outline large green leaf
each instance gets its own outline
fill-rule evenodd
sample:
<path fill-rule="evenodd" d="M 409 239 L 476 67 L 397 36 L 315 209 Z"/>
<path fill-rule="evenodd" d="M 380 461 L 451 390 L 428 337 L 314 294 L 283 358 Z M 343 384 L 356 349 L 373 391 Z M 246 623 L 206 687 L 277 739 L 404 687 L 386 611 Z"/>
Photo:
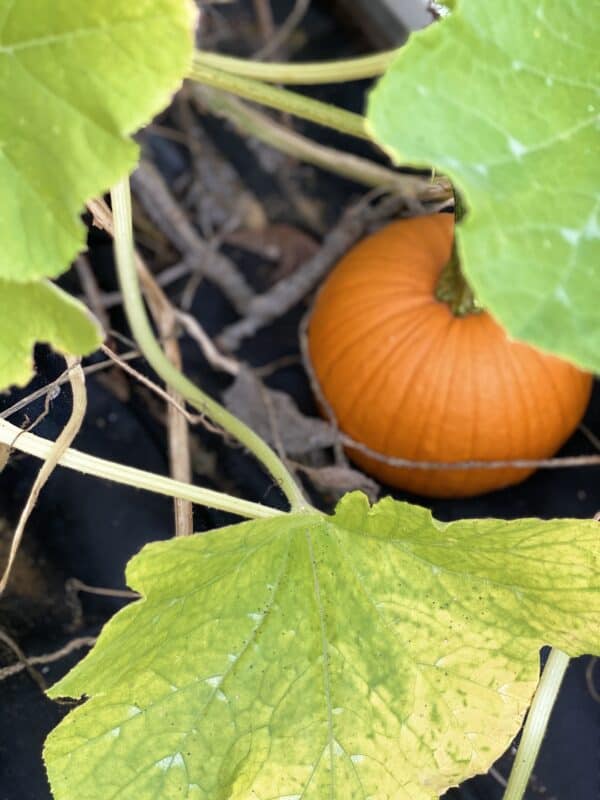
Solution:
<path fill-rule="evenodd" d="M 514 336 L 566 357 L 587 368 L 600 370 L 600 225 L 598 219 L 600 172 L 597 129 L 600 62 L 598 5 L 587 0 L 522 2 L 514 0 L 499 5 L 479 0 L 457 0 L 455 11 L 442 21 L 414 35 L 370 96 L 368 113 L 372 134 L 399 163 L 434 166 L 448 174 L 465 197 L 470 214 L 458 231 L 459 250 L 466 274 L 479 299 Z"/>
<path fill-rule="evenodd" d="M 600 650 L 599 524 L 592 521 L 471 520 L 442 525 L 426 509 L 386 499 L 370 509 L 364 495 L 348 494 L 332 518 L 314 512 L 245 523 L 208 534 L 149 545 L 128 565 L 128 583 L 146 598 L 125 608 L 107 625 L 92 653 L 51 690 L 51 697 L 87 695 L 90 699 L 71 713 L 49 737 L 44 753 L 56 800 L 184 800 L 365 800 L 430 800 L 450 785 L 489 767 L 516 734 L 537 681 L 539 646 L 550 642 L 573 655 Z"/>
<path fill-rule="evenodd" d="M 0 389 L 15 385 L 24 386 L 29 380 L 33 372 L 32 349 L 36 342 L 46 342 L 61 352 L 84 356 L 96 349 L 101 341 L 101 333 L 98 325 L 83 305 L 48 281 L 42 281 L 31 284 L 14 283 L 0 279 L 0 300 L 2 305 L 0 316 Z"/>
<path fill-rule="evenodd" d="M 78 216 L 86 200 L 104 191 L 136 165 L 137 146 L 126 136 L 149 120 L 151 116 L 163 108 L 181 80 L 191 59 L 193 6 L 189 0 L 6 0 L 0 4 L 0 267 L 0 277 L 22 282 L 63 272 L 84 244 L 84 228 Z"/>

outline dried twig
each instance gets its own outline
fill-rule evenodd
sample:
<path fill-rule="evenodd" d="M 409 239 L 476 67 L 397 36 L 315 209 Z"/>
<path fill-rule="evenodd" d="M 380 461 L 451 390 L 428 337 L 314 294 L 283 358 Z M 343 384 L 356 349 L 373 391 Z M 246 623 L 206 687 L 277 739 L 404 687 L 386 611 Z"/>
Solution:
<path fill-rule="evenodd" d="M 184 255 L 187 260 L 195 260 L 197 270 L 219 287 L 237 310 L 243 313 L 255 294 L 238 271 L 232 261 L 221 254 L 214 252 L 191 224 L 166 185 L 158 170 L 149 162 L 142 160 L 138 168 L 131 178 L 132 186 L 149 215 L 155 223 Z"/>
<path fill-rule="evenodd" d="M 175 311 L 177 319 L 186 332 L 200 347 L 204 356 L 214 369 L 218 369 L 232 375 L 237 375 L 240 369 L 240 362 L 233 358 L 222 354 L 194 316 L 179 310 Z"/>
<path fill-rule="evenodd" d="M 185 277 L 195 270 L 194 265 L 183 259 L 183 260 L 161 271 L 155 278 L 157 284 L 163 288 Z M 123 300 L 122 295 L 120 291 L 104 292 L 100 297 L 99 301 L 104 309 L 109 309 L 122 304 Z"/>
<path fill-rule="evenodd" d="M 341 434 L 340 438 L 345 447 L 352 450 L 357 450 L 375 460 L 394 467 L 405 467 L 413 469 L 436 470 L 456 469 L 460 470 L 477 469 L 504 469 L 508 468 L 525 469 L 557 469 L 573 467 L 585 467 L 600 466 L 600 455 L 585 455 L 556 457 L 545 459 L 468 460 L 443 462 L 437 461 L 414 460 L 384 455 L 368 447 L 345 434 Z"/>
<path fill-rule="evenodd" d="M 72 411 L 69 419 L 64 428 L 54 443 L 51 451 L 39 471 L 20 516 L 12 539 L 7 563 L 0 582 L 0 595 L 5 591 L 27 522 L 35 506 L 40 492 L 64 453 L 69 447 L 79 430 L 83 421 L 87 404 L 85 386 L 85 377 L 80 365 L 75 362 L 71 357 L 67 357 L 67 364 L 70 369 L 69 378 L 72 390 Z"/>
<path fill-rule="evenodd" d="M 262 39 L 266 42 L 275 34 L 275 27 L 270 0 L 253 0 L 254 10 L 257 21 L 257 25 Z"/>
<path fill-rule="evenodd" d="M 185 416 L 180 413 L 178 407 L 183 405 L 184 399 L 177 391 L 167 386 L 167 395 L 170 401 L 167 406 L 167 428 L 170 474 L 174 479 L 184 483 L 192 483 L 191 453 L 190 449 L 188 424 Z M 191 502 L 179 498 L 173 500 L 175 519 L 175 536 L 185 536 L 193 534 L 193 508 Z M 165 339 L 164 347 L 165 353 L 169 359 L 177 368 L 182 369 L 181 356 L 177 340 L 173 337 L 174 329 L 174 323 L 164 327 L 158 324 L 162 331 L 169 331 L 170 337 Z"/>
<path fill-rule="evenodd" d="M 600 438 L 592 431 L 582 422 L 578 425 L 579 429 L 587 439 L 591 443 L 595 450 L 600 452 Z"/>
<path fill-rule="evenodd" d="M 174 308 L 156 281 L 140 256 L 136 253 L 136 265 L 150 310 L 165 344 L 165 353 L 171 362 L 180 368 L 181 358 L 178 344 L 174 334 L 177 322 Z M 182 397 L 168 386 L 166 392 L 172 402 L 167 404 L 167 427 L 169 447 L 169 460 L 171 472 L 174 479 L 182 483 L 191 483 L 192 474 L 188 430 L 185 416 L 174 411 L 173 406 L 182 408 Z M 192 504 L 187 500 L 180 498 L 174 498 L 175 525 L 176 535 L 190 535 L 193 531 L 193 513 Z M 93 214 L 94 222 L 105 230 L 112 236 L 114 232 L 112 213 L 102 198 L 88 202 L 88 207 Z"/>
<path fill-rule="evenodd" d="M 223 156 L 199 121 L 190 104 L 190 85 L 186 85 L 178 95 L 174 106 L 174 110 L 179 125 L 184 133 L 183 137 L 192 157 L 192 173 L 186 199 L 196 208 L 196 221 L 203 235 L 208 238 L 216 228 L 222 228 L 233 218 L 239 219 L 241 227 L 253 230 L 259 230 L 267 224 L 267 217 L 261 202 L 242 180 L 239 174 L 229 161 Z"/>
<path fill-rule="evenodd" d="M 26 670 L 30 676 L 44 693 L 47 687 L 43 677 L 32 665 L 31 660 L 27 658 L 16 641 L 5 631 L 0 628 L 0 641 L 4 643 L 18 658 L 18 662 L 10 667 L 0 669 L 0 680 L 2 680 L 7 669 L 18 667 L 17 671 Z"/>
<path fill-rule="evenodd" d="M 277 53 L 289 38 L 300 23 L 309 9 L 311 0 L 296 0 L 293 8 L 287 18 L 277 31 L 261 49 L 254 54 L 254 58 L 259 59 L 268 59 Z"/>
<path fill-rule="evenodd" d="M 83 582 L 76 578 L 69 578 L 66 583 L 67 592 L 77 593 L 82 592 L 96 595 L 121 599 L 139 599 L 143 596 L 137 592 L 125 589 L 125 590 L 91 586 Z"/>
<path fill-rule="evenodd" d="M 4 680 L 26 669 L 30 671 L 34 665 L 44 665 L 58 661 L 75 651 L 84 647 L 92 647 L 96 641 L 96 637 L 81 637 L 72 640 L 58 650 L 51 653 L 35 656 L 26 657 L 19 648 L 19 661 L 6 667 L 0 668 L 0 681 Z M 42 677 L 36 670 L 36 676 L 42 679 L 42 684 L 38 679 L 32 675 L 42 690 L 45 691 L 46 687 Z M 0 636 L 4 641 L 6 635 L 0 632 Z"/>
<path fill-rule="evenodd" d="M 388 201 L 375 206 L 368 205 L 364 199 L 347 209 L 340 221 L 326 237 L 319 252 L 297 269 L 293 275 L 277 283 L 273 288 L 261 295 L 255 297 L 249 306 L 245 318 L 225 328 L 217 339 L 217 344 L 225 350 L 234 351 L 242 341 L 284 314 L 303 299 L 317 284 L 350 247 L 363 235 L 368 226 L 383 215 L 388 216 L 393 208 L 397 210 L 404 204 L 398 199 L 388 198 Z"/>
<path fill-rule="evenodd" d="M 60 393 L 60 386 L 68 382 L 70 370 L 68 368 L 57 378 L 35 391 L 29 394 L 0 413 L 0 419 L 7 419 L 16 413 L 42 397 L 51 400 L 55 399 Z M 106 360 L 83 367 L 83 371 L 86 376 L 104 370 L 111 366 L 112 362 L 110 360 Z M 138 350 L 133 350 L 119 355 L 121 361 L 129 361 L 140 357 Z"/>
<path fill-rule="evenodd" d="M 597 687 L 594 674 L 598 661 L 598 657 L 591 657 L 586 667 L 586 683 L 589 692 L 595 702 L 600 703 L 600 692 Z"/>
<path fill-rule="evenodd" d="M 162 399 L 167 405 L 171 405 L 174 409 L 190 423 L 195 424 L 199 419 L 198 415 L 194 415 L 187 411 L 183 405 L 177 400 L 169 395 L 166 389 L 164 389 L 125 362 L 119 355 L 106 346 L 102 345 L 101 350 L 109 359 L 119 366 L 136 380 Z"/>
<path fill-rule="evenodd" d="M 102 301 L 102 294 L 90 265 L 87 255 L 81 254 L 75 259 L 75 267 L 88 304 L 105 331 L 110 327 L 110 321 Z"/>

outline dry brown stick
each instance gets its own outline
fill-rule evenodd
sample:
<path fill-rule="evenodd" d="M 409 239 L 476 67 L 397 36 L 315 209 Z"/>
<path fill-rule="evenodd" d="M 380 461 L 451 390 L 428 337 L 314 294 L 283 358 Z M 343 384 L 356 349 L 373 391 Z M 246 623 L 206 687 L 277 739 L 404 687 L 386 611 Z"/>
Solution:
<path fill-rule="evenodd" d="M 594 449 L 600 452 L 600 438 L 582 422 L 579 425 L 579 429 L 592 445 Z"/>
<path fill-rule="evenodd" d="M 264 42 L 267 42 L 273 35 L 275 31 L 275 27 L 270 0 L 253 0 L 254 10 L 260 35 Z"/>
<path fill-rule="evenodd" d="M 269 40 L 253 57 L 257 59 L 268 59 L 277 53 L 289 38 L 300 23 L 309 9 L 311 0 L 296 0 L 292 10 L 286 19 L 276 32 Z"/>
<path fill-rule="evenodd" d="M 240 368 L 240 364 L 236 359 L 222 354 L 215 345 L 197 320 L 192 315 L 176 309 L 176 315 L 178 320 L 187 333 L 200 347 L 204 356 L 211 366 L 232 375 L 238 375 Z"/>
<path fill-rule="evenodd" d="M 66 587 L 67 591 L 76 593 L 81 592 L 102 596 L 123 599 L 138 599 L 143 596 L 139 593 L 134 591 L 92 586 L 85 583 L 76 578 L 71 578 L 66 581 Z"/>
<path fill-rule="evenodd" d="M 81 286 L 84 292 L 87 301 L 92 311 L 100 322 L 105 331 L 110 327 L 110 321 L 106 312 L 106 309 L 102 302 L 102 294 L 92 270 L 87 255 L 81 254 L 75 259 L 75 266 Z"/>
<path fill-rule="evenodd" d="M 437 470 L 460 469 L 503 469 L 507 468 L 528 469 L 558 469 L 572 467 L 583 467 L 600 466 L 600 455 L 585 455 L 556 457 L 545 459 L 469 460 L 457 461 L 421 461 L 383 455 L 348 436 L 342 433 L 339 437 L 346 448 L 356 450 L 378 461 L 394 467 L 405 467 L 413 469 Z"/>
<path fill-rule="evenodd" d="M 591 657 L 587 665 L 585 674 L 586 676 L 586 682 L 588 690 L 595 702 L 600 703 L 600 692 L 596 687 L 594 676 L 595 669 L 598 662 L 598 657 Z"/>
<path fill-rule="evenodd" d="M 374 207 L 367 204 L 365 198 L 345 211 L 340 221 L 326 237 L 319 251 L 295 271 L 293 275 L 278 282 L 274 287 L 263 294 L 256 296 L 250 304 L 244 317 L 240 320 L 225 328 L 217 339 L 217 344 L 225 350 L 234 351 L 242 341 L 284 314 L 303 299 L 319 282 L 345 253 L 364 233 L 368 226 L 384 211 L 388 216 L 392 207 L 397 209 L 402 206 L 402 200 L 394 199 Z"/>
<path fill-rule="evenodd" d="M 181 369 L 181 356 L 175 334 L 177 320 L 174 308 L 152 275 L 140 256 L 136 253 L 136 264 L 142 285 L 150 310 L 164 343 L 165 354 L 174 365 Z M 171 475 L 176 480 L 187 483 L 192 483 L 192 472 L 187 419 L 174 406 L 183 407 L 183 401 L 179 394 L 168 386 L 166 392 L 173 402 L 167 404 L 167 425 L 169 460 Z M 174 498 L 175 536 L 190 535 L 193 531 L 193 510 L 192 503 L 181 498 Z M 113 236 L 114 231 L 113 226 L 112 213 L 104 201 L 100 199 L 87 203 L 96 221 Z"/>
<path fill-rule="evenodd" d="M 18 659 L 17 665 L 10 665 L 20 667 L 20 670 L 26 670 L 30 676 L 44 693 L 47 687 L 43 676 L 33 667 L 30 659 L 28 659 L 16 641 L 5 631 L 0 628 L 0 641 L 4 643 L 16 656 Z M 0 669 L 0 681 L 2 678 L 3 672 L 11 667 Z"/>
<path fill-rule="evenodd" d="M 5 591 L 27 523 L 36 504 L 40 493 L 64 453 L 70 446 L 79 431 L 85 415 L 87 400 L 85 385 L 85 377 L 80 365 L 73 357 L 67 355 L 66 359 L 69 370 L 69 379 L 72 390 L 72 407 L 71 414 L 66 424 L 54 443 L 50 453 L 43 463 L 36 477 L 18 521 L 11 543 L 7 562 L 0 581 L 0 596 Z"/>
<path fill-rule="evenodd" d="M 187 484 L 192 483 L 192 474 L 191 455 L 188 424 L 185 416 L 179 413 L 175 405 L 183 406 L 185 402 L 184 398 L 168 385 L 166 390 L 169 397 L 173 402 L 167 404 L 167 430 L 170 474 L 174 479 Z M 181 371 L 182 361 L 179 345 L 175 336 L 176 318 L 171 314 L 172 307 L 168 313 L 154 310 L 160 315 L 156 320 L 159 330 L 164 340 L 164 350 L 168 359 Z M 187 536 L 193 534 L 193 507 L 191 502 L 180 498 L 173 499 L 175 519 L 175 536 Z"/>
<path fill-rule="evenodd" d="M 187 260 L 194 259 L 199 272 L 218 286 L 239 312 L 243 313 L 253 298 L 254 293 L 243 277 L 239 273 L 232 261 L 221 254 L 211 251 L 210 247 L 191 224 L 166 185 L 158 170 L 149 162 L 142 160 L 138 168 L 131 178 L 132 187 L 152 220 L 184 255 Z"/>
<path fill-rule="evenodd" d="M 4 680 L 26 669 L 30 670 L 33 665 L 42 665 L 55 662 L 70 654 L 74 651 L 83 647 L 92 647 L 96 641 L 96 637 L 82 637 L 71 640 L 63 647 L 58 650 L 51 653 L 37 656 L 26 657 L 22 652 L 18 662 L 10 665 L 6 667 L 0 668 L 0 681 Z M 45 685 L 41 688 L 45 691 Z"/>
<path fill-rule="evenodd" d="M 194 266 L 183 259 L 183 260 L 163 270 L 154 277 L 159 287 L 164 288 L 173 283 L 188 275 L 194 271 Z M 102 293 L 99 299 L 101 306 L 106 310 L 122 304 L 123 298 L 120 291 Z"/>
<path fill-rule="evenodd" d="M 119 366 L 136 380 L 162 399 L 168 405 L 172 406 L 177 413 L 182 416 L 191 424 L 195 424 L 201 419 L 199 415 L 192 414 L 185 408 L 183 404 L 169 394 L 167 390 L 161 387 L 122 360 L 118 354 L 103 345 L 101 348 L 108 358 Z"/>
<path fill-rule="evenodd" d="M 69 380 L 69 376 L 70 370 L 67 369 L 57 378 L 33 392 L 0 413 L 0 419 L 7 419 L 11 416 L 29 405 L 38 399 L 42 397 L 54 399 L 53 394 L 58 395 L 57 389 Z M 83 367 L 83 371 L 86 376 L 100 371 L 106 369 L 111 365 L 111 361 L 106 360 L 101 362 L 96 363 Z M 140 357 L 140 353 L 136 350 L 120 354 L 120 359 L 124 362 L 135 359 Z"/>

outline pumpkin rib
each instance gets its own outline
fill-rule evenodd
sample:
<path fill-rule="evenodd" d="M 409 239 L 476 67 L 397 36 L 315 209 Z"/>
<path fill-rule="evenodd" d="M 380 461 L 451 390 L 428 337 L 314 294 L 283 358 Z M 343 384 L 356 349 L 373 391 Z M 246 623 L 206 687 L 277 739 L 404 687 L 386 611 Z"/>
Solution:
<path fill-rule="evenodd" d="M 562 396 L 556 384 L 554 376 L 549 368 L 547 363 L 543 357 L 541 352 L 536 351 L 537 361 L 546 375 L 549 383 L 552 387 L 555 396 L 556 406 L 559 410 L 562 421 L 565 426 L 570 425 L 570 420 L 564 405 Z"/>
<path fill-rule="evenodd" d="M 445 392 L 448 393 L 452 377 L 451 371 L 447 374 L 448 361 L 451 361 L 450 343 L 453 338 L 453 319 L 450 318 L 448 327 L 442 330 L 443 344 L 443 357 L 437 358 L 436 373 L 430 383 L 430 392 L 427 401 L 423 398 L 421 413 L 421 420 L 417 420 L 415 424 L 415 441 L 412 449 L 406 451 L 406 457 L 413 460 L 429 460 L 429 449 L 424 444 L 423 440 L 429 433 L 428 429 L 433 407 L 438 401 L 439 383 L 445 376 Z M 432 471 L 424 475 L 424 490 L 432 479 Z M 427 362 L 421 363 L 421 369 L 427 368 Z M 437 430 L 440 435 L 442 426 Z"/>
<path fill-rule="evenodd" d="M 432 409 L 438 398 L 439 387 L 438 382 L 446 370 L 447 364 L 449 342 L 451 341 L 454 325 L 454 318 L 449 317 L 446 325 L 441 328 L 438 339 L 433 342 L 432 350 L 428 351 L 430 355 L 432 351 L 438 355 L 443 352 L 443 357 L 437 357 L 435 379 L 430 382 L 430 390 L 428 399 L 423 398 L 421 415 L 422 417 L 421 425 L 416 426 L 415 446 L 409 454 L 407 451 L 407 457 L 417 459 L 420 451 L 423 450 L 423 438 L 427 433 L 428 426 Z M 435 344 L 441 339 L 439 352 L 435 347 Z M 420 365 L 422 370 L 427 367 L 427 360 Z"/>
<path fill-rule="evenodd" d="M 356 386 L 353 386 L 354 390 L 354 398 L 350 408 L 344 409 L 343 414 L 340 410 L 340 416 L 346 420 L 352 417 L 352 413 L 357 402 L 363 399 L 368 403 L 370 396 L 377 396 L 381 390 L 381 385 L 386 379 L 387 374 L 392 371 L 389 367 L 382 372 L 382 381 L 375 385 L 373 384 L 372 377 L 375 372 L 379 371 L 382 365 L 389 361 L 389 352 L 385 351 L 382 357 L 369 373 L 359 391 L 356 390 Z M 426 327 L 427 321 L 423 320 L 418 328 L 411 328 L 407 331 L 405 339 L 411 339 L 417 334 L 420 327 Z M 374 344 L 370 352 L 376 352 L 379 348 L 378 343 L 373 339 Z M 357 430 L 364 426 L 357 422 Z"/>
<path fill-rule="evenodd" d="M 332 353 L 333 364 L 334 363 L 341 358 L 346 356 L 357 344 L 361 344 L 365 339 L 368 334 L 375 330 L 382 324 L 395 321 L 402 314 L 396 310 L 383 320 L 378 320 L 365 330 L 359 332 L 356 338 L 345 344 L 341 351 Z M 328 377 L 328 373 L 324 373 L 323 380 L 324 380 Z"/>
<path fill-rule="evenodd" d="M 389 360 L 390 354 L 386 351 L 383 357 L 371 371 L 365 384 L 359 392 L 356 392 L 352 406 L 345 411 L 345 416 L 349 416 L 354 408 L 355 403 L 362 398 L 368 400 L 367 396 L 362 393 L 371 386 L 373 374 L 377 371 L 382 364 Z M 412 339 L 419 332 L 421 327 L 426 327 L 430 324 L 428 319 L 422 319 L 421 324 L 408 330 L 404 339 L 395 344 L 399 353 L 401 347 L 406 346 L 408 340 Z M 381 384 L 386 381 L 387 376 L 392 369 L 391 365 L 388 365 L 388 369 L 382 373 L 382 381 L 375 386 L 372 386 L 371 391 L 366 394 L 378 393 L 381 389 Z"/>
<path fill-rule="evenodd" d="M 385 355 L 385 361 L 389 362 L 385 371 L 382 373 L 381 378 L 377 383 L 372 383 L 370 391 L 362 395 L 357 395 L 356 400 L 363 398 L 365 403 L 369 403 L 371 397 L 377 398 L 384 389 L 386 381 L 389 380 L 389 376 L 395 373 L 397 360 L 402 360 L 403 356 L 409 349 L 414 339 L 420 336 L 423 328 L 425 329 L 431 325 L 430 320 L 425 317 L 420 324 L 409 329 L 407 334 L 401 342 L 397 344 L 396 351 L 391 362 L 389 351 Z M 407 378 L 402 374 L 400 385 L 404 387 L 403 391 L 407 390 L 414 375 Z M 374 449 L 385 454 L 386 441 L 385 439 Z M 425 351 L 422 358 L 427 357 L 427 342 L 424 343 Z M 417 368 L 419 364 L 414 365 Z"/>
<path fill-rule="evenodd" d="M 521 374 L 516 366 L 515 359 L 505 357 L 505 363 L 512 379 L 511 382 L 515 387 L 515 396 L 517 399 L 517 403 L 521 408 L 521 413 L 516 416 L 523 422 L 522 430 L 519 431 L 519 439 L 522 435 L 522 444 L 525 452 L 530 452 L 530 446 L 531 434 L 529 416 L 529 408 L 521 380 Z"/>
<path fill-rule="evenodd" d="M 332 350 L 329 362 L 324 364 L 322 368 L 323 372 L 321 378 L 325 381 L 330 378 L 332 371 L 341 360 L 343 358 L 350 354 L 356 346 L 363 343 L 368 335 L 369 331 L 361 332 L 348 345 L 342 352 Z M 395 315 L 392 316 L 394 317 L 389 319 L 390 324 L 393 324 L 395 320 Z M 374 325 L 370 330 L 379 326 Z"/>
<path fill-rule="evenodd" d="M 479 393 L 477 389 L 478 379 L 478 374 L 474 362 L 474 326 L 470 325 L 466 327 L 466 362 L 469 366 L 468 372 L 469 378 L 469 388 L 468 395 L 472 402 L 471 413 L 469 417 L 469 442 L 465 452 L 471 453 L 474 451 L 475 437 L 479 422 L 479 412 L 480 400 Z M 468 476 L 465 469 L 459 480 L 459 490 L 463 492 L 468 480 Z"/>
<path fill-rule="evenodd" d="M 506 409 L 509 416 L 506 428 L 507 444 L 506 450 L 509 454 L 516 451 L 513 424 L 513 409 L 510 388 L 510 386 L 506 379 L 506 360 L 507 354 L 503 349 L 496 354 L 499 371 L 498 385 L 501 389 L 503 397 L 503 407 Z"/>
<path fill-rule="evenodd" d="M 327 336 L 334 336 L 339 340 L 339 328 L 345 324 L 355 323 L 358 315 L 367 313 L 382 306 L 382 299 L 386 305 L 389 304 L 389 294 L 384 294 L 381 298 L 377 298 L 367 305 L 362 305 L 358 304 L 348 307 L 340 305 L 337 309 L 338 315 L 335 325 L 331 325 L 320 332 L 320 339 L 322 343 L 326 343 Z M 422 299 L 419 300 L 405 306 L 402 311 L 395 309 L 393 314 L 382 320 L 383 323 L 395 319 L 398 314 L 403 314 L 421 311 L 424 304 Z"/>
<path fill-rule="evenodd" d="M 406 275 L 405 273 L 393 275 L 386 271 L 380 275 L 379 271 L 376 276 L 378 280 L 376 288 L 384 293 L 388 292 L 390 288 L 397 288 L 414 287 L 421 292 L 423 297 L 429 297 L 430 295 L 423 286 L 420 280 L 416 280 L 416 276 Z M 366 281 L 360 276 L 354 281 L 348 280 L 344 287 L 345 293 L 349 295 L 355 292 L 360 292 L 364 289 L 373 289 L 372 280 Z M 420 266 L 417 262 L 415 266 L 417 272 Z M 387 280 L 381 280 L 382 276 Z"/>
<path fill-rule="evenodd" d="M 428 356 L 434 348 L 437 341 L 433 336 L 431 339 L 425 342 L 425 352 L 417 359 L 413 370 L 408 379 L 407 378 L 403 388 L 403 398 L 410 387 L 412 378 L 414 380 L 416 372 L 424 367 Z M 382 445 L 379 451 L 385 454 L 386 452 L 391 432 L 395 426 L 398 414 L 402 411 L 402 403 L 400 401 L 397 414 L 392 419 L 385 432 Z"/>
<path fill-rule="evenodd" d="M 449 329 L 447 346 L 449 351 L 445 355 L 442 364 L 447 373 L 444 394 L 439 403 L 440 407 L 447 407 L 447 403 L 453 384 L 453 375 L 452 368 L 448 366 L 453 363 L 453 357 L 457 342 L 460 332 L 455 324 L 457 320 L 453 318 Z M 437 431 L 437 437 L 432 442 L 432 449 L 434 453 L 439 451 L 442 432 L 442 426 L 440 425 Z M 424 476 L 425 480 L 425 488 L 429 488 L 429 485 L 435 480 L 435 476 L 430 472 Z M 450 349 L 450 340 L 452 343 L 452 349 Z"/>
<path fill-rule="evenodd" d="M 390 305 L 396 294 L 387 290 L 376 293 L 371 293 L 367 302 L 361 299 L 357 300 L 348 294 L 348 296 L 337 300 L 337 309 L 340 314 L 345 313 L 354 318 L 357 313 L 363 313 L 382 306 Z M 409 301 L 404 298 L 403 309 L 408 309 L 417 308 L 426 304 L 429 298 L 424 292 L 422 295 L 414 295 Z M 402 298 L 402 293 L 398 291 L 398 296 Z M 398 313 L 400 309 L 395 308 L 395 312 Z"/>

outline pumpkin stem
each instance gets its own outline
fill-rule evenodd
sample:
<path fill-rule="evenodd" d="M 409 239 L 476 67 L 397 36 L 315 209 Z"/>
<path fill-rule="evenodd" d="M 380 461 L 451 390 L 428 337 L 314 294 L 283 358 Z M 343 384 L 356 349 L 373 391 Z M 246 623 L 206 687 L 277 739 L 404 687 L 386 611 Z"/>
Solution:
<path fill-rule="evenodd" d="M 476 313 L 480 313 L 482 309 L 478 304 L 477 300 L 462 271 L 455 238 L 450 259 L 441 272 L 436 289 L 436 297 L 439 301 L 447 303 L 455 316 L 461 317 Z M 465 212 L 464 206 L 458 192 L 454 188 L 455 204 L 455 226 L 461 220 Z"/>

